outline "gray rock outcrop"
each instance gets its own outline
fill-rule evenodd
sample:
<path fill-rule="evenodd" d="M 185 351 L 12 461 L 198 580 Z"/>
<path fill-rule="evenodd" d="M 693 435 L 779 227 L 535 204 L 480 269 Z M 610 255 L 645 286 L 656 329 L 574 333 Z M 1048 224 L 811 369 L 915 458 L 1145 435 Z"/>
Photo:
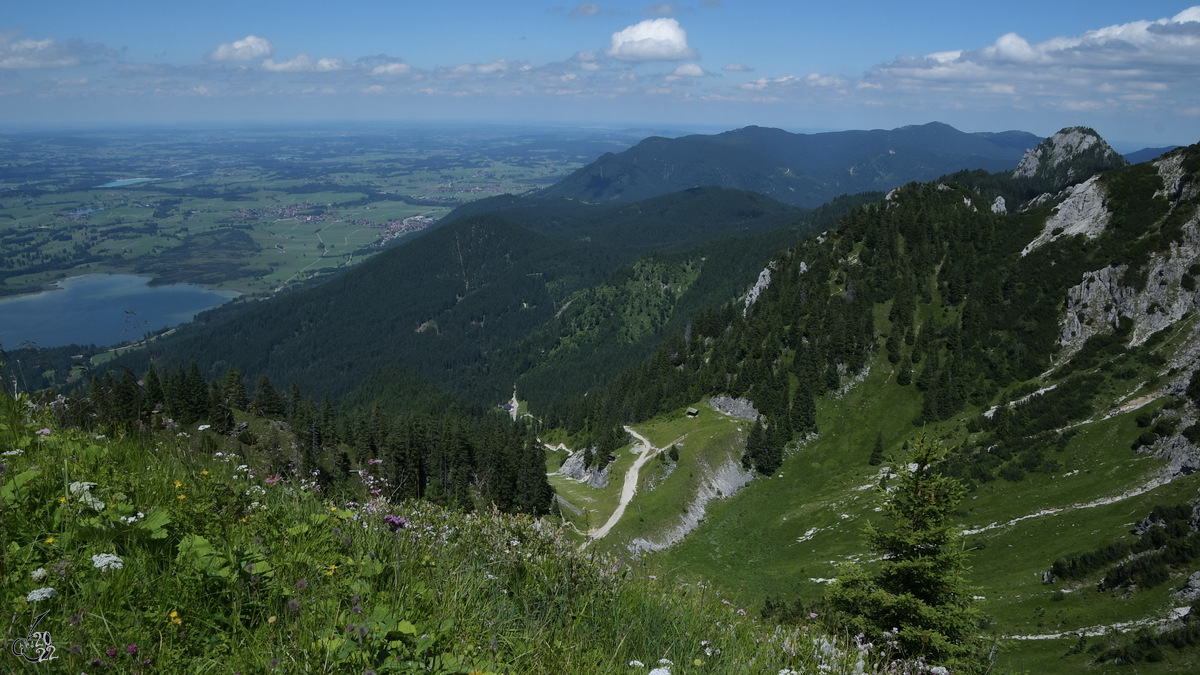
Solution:
<path fill-rule="evenodd" d="M 709 403 L 711 407 L 720 412 L 727 415 L 750 421 L 756 421 L 762 419 L 760 414 L 749 400 L 742 398 L 735 399 L 728 396 L 721 395 L 712 397 Z"/>

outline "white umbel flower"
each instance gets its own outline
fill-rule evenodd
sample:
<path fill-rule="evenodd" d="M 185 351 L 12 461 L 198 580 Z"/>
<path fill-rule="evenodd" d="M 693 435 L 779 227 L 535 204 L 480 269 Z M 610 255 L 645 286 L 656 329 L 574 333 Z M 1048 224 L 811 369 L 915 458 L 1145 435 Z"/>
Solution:
<path fill-rule="evenodd" d="M 93 566 L 103 572 L 123 568 L 123 561 L 115 555 L 105 553 L 92 556 Z"/>
<path fill-rule="evenodd" d="M 36 602 L 42 600 L 54 598 L 58 595 L 56 590 L 49 587 L 40 588 L 30 592 L 26 597 L 26 601 L 30 603 Z"/>
<path fill-rule="evenodd" d="M 47 575 L 47 571 L 43 568 L 38 568 L 30 573 L 31 580 L 36 582 L 44 579 Z"/>

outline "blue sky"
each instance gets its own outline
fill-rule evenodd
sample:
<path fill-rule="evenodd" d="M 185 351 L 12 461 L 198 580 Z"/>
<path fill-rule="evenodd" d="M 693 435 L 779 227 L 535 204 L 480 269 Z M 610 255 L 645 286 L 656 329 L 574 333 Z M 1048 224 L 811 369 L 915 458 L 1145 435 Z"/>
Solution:
<path fill-rule="evenodd" d="M 1022 129 L 1045 135 L 1066 125 L 1090 125 L 1112 140 L 1151 144 L 1200 141 L 1200 8 L 1181 2 L 1091 0 L 1087 2 L 831 2 L 727 0 L 553 3 L 476 1 L 284 2 L 257 0 L 174 3 L 133 0 L 45 0 L 10 3 L 0 15 L 0 126 L 330 120 L 455 120 L 539 123 L 693 125 L 727 128 L 756 124 L 799 130 L 891 127 L 937 120 L 971 131 Z"/>

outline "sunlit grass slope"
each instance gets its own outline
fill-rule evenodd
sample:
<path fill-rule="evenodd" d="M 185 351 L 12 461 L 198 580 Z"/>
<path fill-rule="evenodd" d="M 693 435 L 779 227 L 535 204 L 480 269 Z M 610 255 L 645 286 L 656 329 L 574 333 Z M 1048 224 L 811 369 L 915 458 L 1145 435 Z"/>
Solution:
<path fill-rule="evenodd" d="M 224 440 L 207 430 L 169 436 L 113 439 L 56 424 L 53 411 L 2 395 L 0 399 L 0 573 L 7 642 L 25 638 L 39 615 L 55 659 L 29 664 L 7 651 L 0 656 L 3 672 L 238 673 L 634 673 L 638 672 L 709 673 L 851 672 L 877 670 L 889 661 L 888 649 L 836 642 L 801 627 L 779 630 L 755 621 L 754 614 L 704 583 L 682 584 L 593 552 L 581 555 L 552 522 L 490 513 L 451 512 L 424 502 L 395 504 L 381 498 L 355 503 L 353 485 L 338 499 L 299 477 L 266 475 L 249 459 L 228 453 Z"/>

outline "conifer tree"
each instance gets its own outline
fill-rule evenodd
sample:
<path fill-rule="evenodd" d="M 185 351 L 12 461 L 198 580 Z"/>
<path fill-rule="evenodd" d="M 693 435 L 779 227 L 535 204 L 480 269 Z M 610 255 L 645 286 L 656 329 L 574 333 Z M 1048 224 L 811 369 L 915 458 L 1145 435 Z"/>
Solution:
<path fill-rule="evenodd" d="M 839 581 L 830 589 L 829 600 L 835 609 L 846 614 L 853 629 L 874 635 L 898 627 L 897 641 L 906 657 L 920 656 L 970 672 L 984 669 L 978 654 L 983 645 L 979 639 L 981 615 L 973 598 L 974 590 L 966 584 L 966 555 L 959 531 L 948 523 L 966 491 L 961 482 L 938 471 L 937 465 L 947 454 L 940 443 L 919 438 L 896 478 L 893 491 L 884 495 L 883 512 L 894 522 L 891 528 L 881 529 L 869 522 L 863 531 L 870 549 L 882 558 L 875 569 L 866 570 L 853 563 L 844 567 Z"/>
<path fill-rule="evenodd" d="M 869 465 L 876 466 L 882 464 L 883 460 L 883 454 L 884 450 L 883 445 L 882 433 L 878 432 L 873 451 L 869 459 Z"/>
<path fill-rule="evenodd" d="M 144 379 L 144 404 L 148 412 L 162 411 L 165 404 L 165 392 L 161 381 L 153 364 L 151 364 Z"/>
<path fill-rule="evenodd" d="M 257 382 L 254 400 L 254 405 L 259 415 L 267 417 L 282 417 L 285 413 L 285 402 L 273 386 L 268 375 L 264 374 L 259 377 Z"/>
<path fill-rule="evenodd" d="M 245 411 L 249 406 L 249 397 L 245 382 L 240 372 L 234 367 L 230 367 L 226 373 L 222 384 L 228 406 L 235 409 Z"/>
<path fill-rule="evenodd" d="M 897 373 L 897 383 L 901 386 L 908 386 L 912 381 L 912 362 L 909 356 L 905 354 L 900 363 L 899 369 Z"/>

